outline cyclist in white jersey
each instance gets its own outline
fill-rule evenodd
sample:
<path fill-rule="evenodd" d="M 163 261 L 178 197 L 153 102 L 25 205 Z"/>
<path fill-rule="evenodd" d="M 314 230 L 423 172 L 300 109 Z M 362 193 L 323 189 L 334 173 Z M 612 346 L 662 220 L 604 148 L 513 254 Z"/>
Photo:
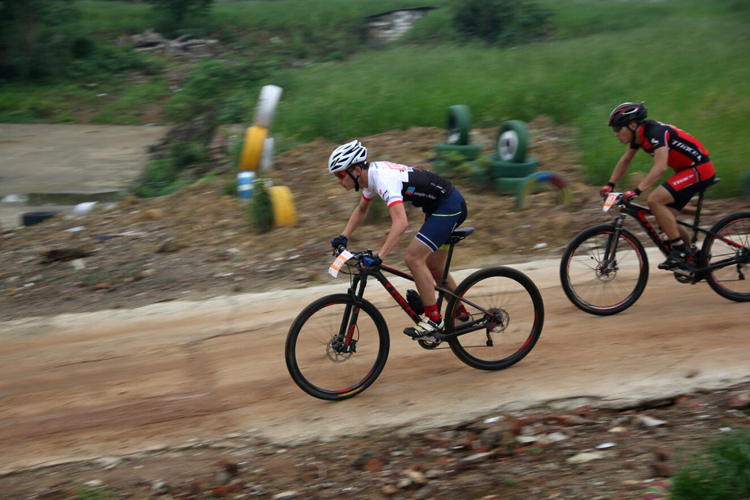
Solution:
<path fill-rule="evenodd" d="M 413 337 L 420 337 L 444 329 L 444 322 L 437 308 L 434 285 L 441 282 L 447 256 L 447 248 L 440 248 L 446 244 L 452 232 L 467 218 L 467 208 L 463 196 L 449 181 L 429 171 L 390 162 L 367 162 L 367 149 L 356 140 L 335 149 L 329 159 L 329 171 L 335 175 L 340 185 L 347 190 L 362 188 L 362 196 L 358 205 L 354 210 L 343 232 L 330 242 L 334 248 L 345 247 L 352 234 L 363 222 L 375 197 L 380 196 L 388 207 L 392 223 L 391 228 L 384 244 L 372 259 L 366 257 L 364 264 L 368 267 L 379 266 L 402 238 L 409 225 L 403 203 L 408 202 L 417 207 L 421 207 L 426 216 L 424 224 L 406 250 L 405 262 L 414 277 L 416 286 L 425 308 L 426 317 L 414 328 L 407 328 L 404 333 Z M 461 304 L 457 310 L 457 319 L 461 321 L 468 318 L 468 312 Z M 447 288 L 452 291 L 457 285 L 449 273 Z"/>

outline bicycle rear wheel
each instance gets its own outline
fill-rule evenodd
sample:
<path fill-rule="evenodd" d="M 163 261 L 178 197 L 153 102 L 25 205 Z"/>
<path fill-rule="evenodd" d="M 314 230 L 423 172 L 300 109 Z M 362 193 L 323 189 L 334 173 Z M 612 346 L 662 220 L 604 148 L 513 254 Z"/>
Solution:
<path fill-rule="evenodd" d="M 544 309 L 542 297 L 532 280 L 519 271 L 505 267 L 494 267 L 480 270 L 472 274 L 459 284 L 455 294 L 488 311 L 490 315 L 452 296 L 446 311 L 446 333 L 450 333 L 461 328 L 462 324 L 456 317 L 456 308 L 463 303 L 470 315 L 470 321 L 484 321 L 488 327 L 449 339 L 449 344 L 453 352 L 461 361 L 474 368 L 485 370 L 500 370 L 510 367 L 525 357 L 532 349 L 538 340 L 542 330 L 544 319 Z"/>
<path fill-rule="evenodd" d="M 738 212 L 727 217 L 715 224 L 711 231 L 718 236 L 709 235 L 704 241 L 701 252 L 701 266 L 706 267 L 728 259 L 737 259 L 737 263 L 732 265 L 717 269 L 707 276 L 707 280 L 712 289 L 725 298 L 739 302 L 745 302 L 750 301 L 750 212 Z"/>
<path fill-rule="evenodd" d="M 623 311 L 633 305 L 645 290 L 649 270 L 647 256 L 642 245 L 633 234 L 621 228 L 615 247 L 615 228 L 609 224 L 586 229 L 574 238 L 565 251 L 561 260 L 560 277 L 563 290 L 572 303 L 585 312 L 596 315 L 612 315 Z M 615 257 L 611 257 L 612 248 L 616 248 Z"/>
<path fill-rule="evenodd" d="M 334 294 L 317 300 L 305 308 L 294 321 L 288 333 L 285 350 L 286 364 L 291 377 L 302 390 L 317 398 L 336 401 L 350 398 L 360 393 L 372 384 L 383 370 L 389 353 L 389 337 L 386 324 L 380 312 L 369 302 L 363 301 L 360 307 L 355 306 L 352 297 L 346 294 Z M 356 323 L 349 329 L 351 315 L 354 311 L 358 312 Z M 351 338 L 347 342 L 339 333 L 351 331 Z"/>

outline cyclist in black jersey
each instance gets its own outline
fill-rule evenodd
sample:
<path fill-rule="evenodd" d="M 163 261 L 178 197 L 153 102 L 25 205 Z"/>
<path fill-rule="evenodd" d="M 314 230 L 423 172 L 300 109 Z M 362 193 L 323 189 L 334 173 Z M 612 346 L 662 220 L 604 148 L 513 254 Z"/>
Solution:
<path fill-rule="evenodd" d="M 444 329 L 444 322 L 437 308 L 434 285 L 441 282 L 448 251 L 441 246 L 446 244 L 452 232 L 467 218 L 467 208 L 463 196 L 449 181 L 429 171 L 386 161 L 367 163 L 367 149 L 356 140 L 335 149 L 329 159 L 329 171 L 335 175 L 340 185 L 346 189 L 362 190 L 362 196 L 358 205 L 354 210 L 342 234 L 330 241 L 335 249 L 347 245 L 348 239 L 363 222 L 375 197 L 380 196 L 388 207 L 392 222 L 391 229 L 382 247 L 372 259 L 365 258 L 365 266 L 370 267 L 380 265 L 402 238 L 409 225 L 403 203 L 407 202 L 422 209 L 425 214 L 425 221 L 406 251 L 405 262 L 411 272 L 425 308 L 425 318 L 414 328 L 407 328 L 404 333 L 414 338 L 421 337 Z M 461 304 L 457 311 L 457 321 L 468 320 L 468 312 Z M 450 273 L 447 278 L 449 290 L 455 290 L 456 284 Z"/>

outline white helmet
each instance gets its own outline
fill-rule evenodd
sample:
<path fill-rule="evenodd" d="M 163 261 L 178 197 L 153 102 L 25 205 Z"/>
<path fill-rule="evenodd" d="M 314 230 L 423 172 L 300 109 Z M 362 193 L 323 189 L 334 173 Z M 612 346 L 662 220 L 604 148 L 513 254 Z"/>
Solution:
<path fill-rule="evenodd" d="M 338 146 L 331 154 L 328 163 L 329 172 L 332 173 L 344 171 L 353 165 L 366 162 L 367 158 L 367 149 L 357 140 Z"/>

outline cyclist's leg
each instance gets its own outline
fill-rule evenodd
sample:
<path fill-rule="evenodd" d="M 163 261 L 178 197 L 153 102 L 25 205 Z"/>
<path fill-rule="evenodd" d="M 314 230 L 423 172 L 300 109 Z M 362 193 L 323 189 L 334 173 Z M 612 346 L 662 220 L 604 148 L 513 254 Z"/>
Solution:
<path fill-rule="evenodd" d="M 466 220 L 468 213 L 467 207 L 464 198 L 455 188 L 454 191 L 434 213 L 426 218 L 437 217 L 433 222 L 440 222 L 439 232 L 431 228 L 427 228 L 423 227 L 420 232 L 424 230 L 430 233 L 432 238 L 436 240 L 443 240 L 443 244 L 427 258 L 427 265 L 434 279 L 434 283 L 442 286 L 443 275 L 448 255 L 449 246 L 446 244 L 452 232 Z M 447 290 L 454 291 L 458 285 L 450 273 L 446 276 L 447 284 Z"/>
<path fill-rule="evenodd" d="M 432 254 L 433 250 L 419 239 L 415 238 L 409 245 L 406 251 L 405 262 L 413 276 L 418 291 L 424 305 L 426 307 L 436 304 L 436 299 L 433 278 L 427 265 L 427 259 Z"/>
<path fill-rule="evenodd" d="M 708 162 L 679 172 L 669 178 L 663 183 L 662 187 L 671 194 L 674 201 L 666 205 L 671 211 L 675 218 L 679 215 L 695 194 L 702 192 L 707 188 L 712 185 L 715 174 L 715 169 L 712 163 Z M 689 230 L 685 226 L 677 225 L 680 236 L 689 249 L 691 245 Z"/>
<path fill-rule="evenodd" d="M 687 227 L 678 224 L 677 227 L 680 236 L 685 244 L 689 247 L 691 246 L 691 236 Z M 681 212 L 673 208 L 668 205 L 670 209 L 675 217 L 675 220 L 679 216 Z"/>
<path fill-rule="evenodd" d="M 649 196 L 647 200 L 649 208 L 660 226 L 671 240 L 673 240 L 682 236 L 678 228 L 675 215 L 670 207 L 666 206 L 673 204 L 675 200 L 674 196 L 662 185 L 656 188 Z"/>
<path fill-rule="evenodd" d="M 436 295 L 434 289 L 435 279 L 428 261 L 450 237 L 454 228 L 465 219 L 466 211 L 465 201 L 459 192 L 455 190 L 444 200 L 433 213 L 427 215 L 425 222 L 407 249 L 405 258 L 406 264 L 412 273 L 419 293 L 425 308 L 425 313 L 430 321 L 435 325 L 442 325 L 442 319 L 440 313 L 436 308 Z M 438 256 L 429 261 L 434 265 L 440 261 L 445 262 L 445 257 Z M 423 323 L 419 324 L 416 330 L 423 330 Z M 442 276 L 437 278 L 438 282 Z"/>
<path fill-rule="evenodd" d="M 683 170 L 670 177 L 649 196 L 649 207 L 655 215 L 657 221 L 668 236 L 674 248 L 670 253 L 669 257 L 660 268 L 671 268 L 685 258 L 689 259 L 691 245 L 689 231 L 684 227 L 677 224 L 676 215 L 680 213 L 694 195 L 709 186 L 713 182 L 714 169 L 712 163 L 708 163 Z"/>
<path fill-rule="evenodd" d="M 427 264 L 435 283 L 442 286 L 441 284 L 448 255 L 447 249 L 441 247 L 427 258 Z M 451 291 L 455 290 L 457 284 L 451 274 L 449 273 L 446 279 L 447 281 L 446 288 Z"/>

